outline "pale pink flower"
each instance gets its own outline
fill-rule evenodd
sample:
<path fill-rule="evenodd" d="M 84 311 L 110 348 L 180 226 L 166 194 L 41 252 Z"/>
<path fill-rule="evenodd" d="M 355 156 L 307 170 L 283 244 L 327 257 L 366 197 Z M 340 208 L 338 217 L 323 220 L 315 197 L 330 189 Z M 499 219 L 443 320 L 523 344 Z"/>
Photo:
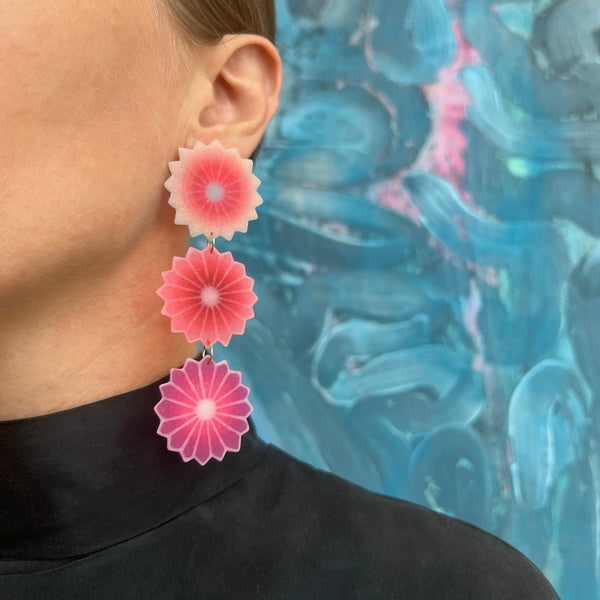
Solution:
<path fill-rule="evenodd" d="M 248 221 L 258 219 L 256 209 L 263 201 L 257 190 L 260 180 L 252 172 L 253 160 L 243 159 L 236 148 L 225 149 L 217 140 L 208 145 L 198 141 L 193 149 L 179 148 L 180 160 L 168 162 L 172 176 L 165 182 L 165 186 L 171 193 L 168 203 L 176 209 L 175 223 L 188 226 L 192 236 L 204 235 L 210 240 L 211 232 L 230 241 L 236 231 L 247 233 Z"/>
<path fill-rule="evenodd" d="M 254 409 L 248 400 L 249 388 L 241 383 L 241 375 L 238 371 L 230 370 L 225 360 L 216 364 L 211 356 L 207 355 L 199 361 L 187 359 L 182 369 L 171 369 L 170 381 L 160 386 L 162 397 L 154 409 L 160 420 L 157 433 L 166 438 L 168 449 L 179 453 L 185 462 L 194 459 L 203 466 L 211 457 L 221 461 L 227 451 L 238 452 L 241 447 L 241 436 L 249 430 L 248 418 Z"/>

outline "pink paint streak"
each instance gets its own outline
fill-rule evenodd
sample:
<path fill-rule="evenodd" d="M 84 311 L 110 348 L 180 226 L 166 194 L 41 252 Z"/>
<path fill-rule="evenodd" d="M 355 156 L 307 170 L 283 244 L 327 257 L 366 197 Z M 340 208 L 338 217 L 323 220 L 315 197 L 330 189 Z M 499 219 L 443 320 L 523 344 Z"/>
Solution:
<path fill-rule="evenodd" d="M 430 172 L 448 181 L 454 188 L 465 203 L 473 205 L 470 195 L 462 188 L 462 180 L 465 170 L 464 153 L 467 147 L 467 140 L 461 130 L 460 125 L 465 119 L 465 109 L 471 102 L 465 87 L 457 78 L 458 73 L 467 65 L 478 64 L 482 62 L 476 50 L 470 46 L 464 37 L 458 19 L 454 18 L 452 22 L 452 30 L 456 39 L 457 49 L 455 57 L 452 63 L 438 72 L 438 80 L 434 83 L 421 86 L 431 108 L 431 134 L 414 164 L 409 168 L 410 172 L 415 169 Z M 401 171 L 398 176 L 382 184 L 377 191 L 377 202 L 402 214 L 419 224 L 418 209 L 412 203 L 410 195 L 402 189 L 401 182 L 406 171 Z M 451 8 L 454 3 L 448 0 L 447 5 Z"/>

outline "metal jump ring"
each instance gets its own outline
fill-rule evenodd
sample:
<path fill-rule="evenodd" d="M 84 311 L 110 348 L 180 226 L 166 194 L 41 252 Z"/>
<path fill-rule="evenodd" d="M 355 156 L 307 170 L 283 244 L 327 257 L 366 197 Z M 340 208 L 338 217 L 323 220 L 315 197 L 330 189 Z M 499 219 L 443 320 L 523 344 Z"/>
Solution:
<path fill-rule="evenodd" d="M 211 239 L 209 240 L 207 240 L 207 246 L 211 244 L 212 244 L 211 253 L 214 251 L 215 247 L 215 237 L 213 232 L 211 232 Z"/>
<path fill-rule="evenodd" d="M 210 357 L 212 361 L 213 359 L 213 344 L 211 343 L 209 343 L 210 347 Z M 204 358 L 206 355 L 206 348 L 203 344 L 202 354 L 202 358 Z"/>

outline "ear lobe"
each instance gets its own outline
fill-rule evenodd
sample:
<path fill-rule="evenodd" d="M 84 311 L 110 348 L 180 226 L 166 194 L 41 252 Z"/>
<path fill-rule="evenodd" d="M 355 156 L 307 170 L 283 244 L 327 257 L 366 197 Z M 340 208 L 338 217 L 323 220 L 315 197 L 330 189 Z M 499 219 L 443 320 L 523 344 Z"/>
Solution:
<path fill-rule="evenodd" d="M 244 156 L 249 156 L 260 141 L 277 108 L 281 86 L 281 61 L 277 50 L 266 38 L 249 34 L 227 36 L 230 40 L 221 43 L 218 51 L 222 53 L 220 62 L 221 66 L 214 76 L 212 100 L 200 113 L 198 123 L 202 130 L 202 137 L 213 139 L 217 138 L 227 147 L 236 146 Z"/>

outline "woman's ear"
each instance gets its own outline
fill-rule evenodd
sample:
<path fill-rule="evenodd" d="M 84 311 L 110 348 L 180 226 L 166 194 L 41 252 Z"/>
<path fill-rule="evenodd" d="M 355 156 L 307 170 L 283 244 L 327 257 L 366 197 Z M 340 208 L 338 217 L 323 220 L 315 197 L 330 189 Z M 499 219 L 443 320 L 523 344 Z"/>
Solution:
<path fill-rule="evenodd" d="M 227 147 L 237 147 L 244 158 L 250 156 L 260 141 L 278 106 L 282 75 L 281 59 L 274 45 L 264 37 L 252 34 L 234 34 L 225 36 L 222 41 L 208 51 L 209 65 L 205 65 L 205 73 L 212 88 L 211 93 L 205 96 L 201 107 L 197 107 L 196 120 L 189 132 L 188 147 L 192 147 L 196 140 L 208 143 L 216 138 Z"/>

